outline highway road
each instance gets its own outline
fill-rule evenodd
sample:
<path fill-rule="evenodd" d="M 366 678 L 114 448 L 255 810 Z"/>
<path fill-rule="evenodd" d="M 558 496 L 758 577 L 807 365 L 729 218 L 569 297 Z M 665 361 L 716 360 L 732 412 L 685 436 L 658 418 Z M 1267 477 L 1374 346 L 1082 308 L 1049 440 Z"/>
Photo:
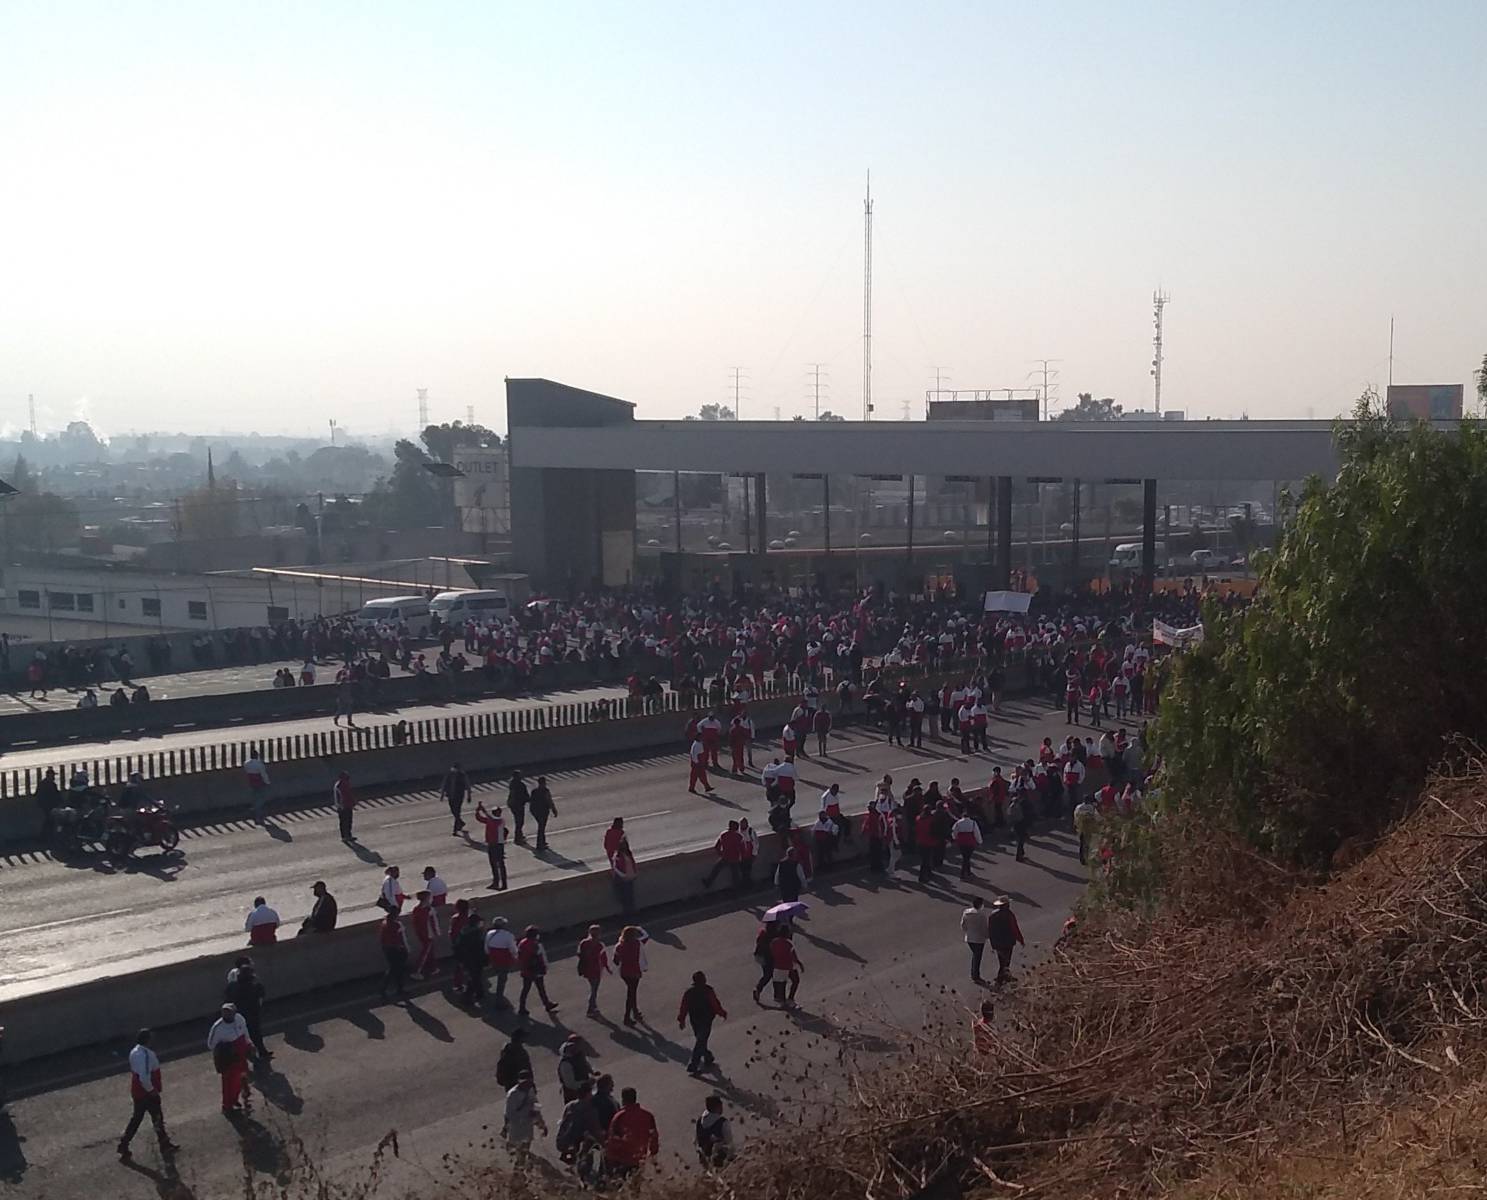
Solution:
<path fill-rule="evenodd" d="M 356 845 L 342 844 L 329 805 L 274 816 L 265 829 L 243 819 L 206 824 L 187 830 L 177 857 L 143 850 L 130 869 L 115 870 L 99 859 L 64 864 L 40 852 L 0 856 L 0 882 L 9 898 L 0 915 L 0 1000 L 244 944 L 241 925 L 255 895 L 263 894 L 293 932 L 309 908 L 309 884 L 323 878 L 340 902 L 343 921 L 370 916 L 384 865 L 397 862 L 414 881 L 426 864 L 437 867 L 455 897 L 491 895 L 483 843 L 452 837 L 448 810 L 431 790 L 375 795 L 356 809 Z M 544 857 L 514 845 L 507 855 L 513 886 L 605 867 L 601 834 L 615 815 L 623 816 L 641 864 L 639 891 L 643 903 L 645 858 L 709 846 L 728 819 L 746 814 L 763 830 L 766 807 L 758 779 L 715 778 L 716 796 L 688 795 L 685 757 L 679 754 L 575 766 L 549 774 L 558 810 Z M 1063 737 L 1064 716 L 1034 702 L 1015 702 L 992 725 L 992 752 L 963 759 L 957 745 L 928 742 L 920 752 L 889 745 L 868 731 L 851 730 L 833 738 L 831 756 L 800 763 L 803 785 L 797 816 L 812 820 L 815 796 L 831 782 L 840 782 L 849 806 L 864 806 L 878 777 L 891 771 L 900 787 L 911 777 L 983 785 L 994 763 L 1007 764 L 1031 756 L 1043 736 Z M 504 786 L 477 785 L 476 796 L 504 795 Z M 758 767 L 768 763 L 768 752 L 755 750 Z"/>
<path fill-rule="evenodd" d="M 0 753 L 0 770 L 35 769 L 120 756 L 244 741 L 253 741 L 323 732 L 333 727 L 333 717 L 324 714 L 273 722 L 257 722 L 126 735 L 95 741 L 13 749 Z M 410 721 L 469 715 L 549 704 L 588 702 L 603 698 L 617 699 L 627 694 L 624 685 L 597 685 L 589 687 L 541 692 L 520 696 L 482 697 L 455 702 L 404 705 L 395 710 L 361 712 L 352 717 L 360 725 L 378 726 L 404 719 Z"/>
<path fill-rule="evenodd" d="M 709 1091 L 723 1095 L 745 1155 L 777 1122 L 830 1121 L 848 1100 L 841 1085 L 846 1069 L 882 1067 L 885 1056 L 937 1047 L 950 1054 L 968 1053 L 968 1013 L 984 994 L 970 984 L 958 916 L 968 894 L 1009 894 L 1034 957 L 1046 950 L 1084 885 L 1070 837 L 1035 837 L 1025 864 L 999 853 L 988 858 L 973 884 L 874 883 L 855 871 L 822 882 L 808 898 L 814 907 L 797 940 L 805 971 L 797 1013 L 756 1006 L 749 995 L 758 972 L 750 957 L 760 906 L 727 903 L 648 917 L 650 970 L 640 994 L 647 1023 L 633 1032 L 616 1021 L 624 990 L 611 979 L 601 993 L 602 1019 L 586 1018 L 569 946 L 556 946 L 550 983 L 561 1012 L 533 1023 L 531 1049 L 542 1107 L 553 1130 L 561 1110 L 555 1051 L 570 1030 L 582 1034 L 596 1050 L 595 1067 L 614 1075 L 618 1087 L 634 1086 L 659 1121 L 664 1170 L 695 1170 L 691 1127 Z M 160 1157 L 146 1125 L 135 1142 L 136 1162 L 120 1165 L 113 1149 L 130 1109 L 122 1043 L 21 1068 L 11 1082 L 20 1096 L 0 1118 L 0 1177 L 9 1195 L 60 1200 L 98 1196 L 187 1200 L 243 1196 L 244 1179 L 263 1188 L 290 1177 L 298 1156 L 306 1151 L 334 1177 L 363 1172 L 378 1142 L 396 1130 L 398 1152 L 374 1196 L 444 1195 L 447 1182 L 472 1170 L 506 1171 L 507 1155 L 494 1139 L 502 1117 L 493 1064 L 515 1020 L 507 1011 L 471 1014 L 432 987 L 399 1004 L 372 1000 L 365 982 L 268 1008 L 266 1026 L 274 1059 L 250 1117 L 233 1122 L 219 1114 L 219 1081 L 203 1048 L 206 1024 L 160 1032 L 167 1125 L 181 1149 L 171 1170 Z M 704 970 L 730 1014 L 712 1036 L 719 1072 L 694 1081 L 682 1070 L 691 1043 L 674 1024 L 679 995 L 695 970 Z M 557 1172 L 550 1138 L 538 1141 L 539 1170 Z"/>

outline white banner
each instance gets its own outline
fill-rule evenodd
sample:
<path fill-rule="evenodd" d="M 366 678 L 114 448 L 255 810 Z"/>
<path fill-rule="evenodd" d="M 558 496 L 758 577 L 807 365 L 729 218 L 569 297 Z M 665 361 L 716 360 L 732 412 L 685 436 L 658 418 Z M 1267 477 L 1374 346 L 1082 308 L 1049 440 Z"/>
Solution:
<path fill-rule="evenodd" d="M 1175 627 L 1158 620 L 1153 620 L 1153 643 L 1180 648 L 1190 647 L 1201 643 L 1203 639 L 1203 628 L 1201 624 L 1184 628 Z"/>
<path fill-rule="evenodd" d="M 985 593 L 984 611 L 991 612 L 1028 613 L 1032 594 L 1008 591 L 989 591 Z"/>

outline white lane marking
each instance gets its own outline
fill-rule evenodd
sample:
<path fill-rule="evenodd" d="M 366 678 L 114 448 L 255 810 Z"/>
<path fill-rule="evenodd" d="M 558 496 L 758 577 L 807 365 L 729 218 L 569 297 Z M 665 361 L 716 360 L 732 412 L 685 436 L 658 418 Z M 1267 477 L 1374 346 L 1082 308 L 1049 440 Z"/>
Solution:
<path fill-rule="evenodd" d="M 555 832 L 560 833 L 570 833 L 610 826 L 611 822 L 609 820 L 571 827 L 566 827 Z M 635 815 L 621 814 L 625 821 L 629 822 L 671 814 L 674 810 L 661 810 L 656 812 Z"/>
<path fill-rule="evenodd" d="M 135 909 L 124 908 L 82 915 L 64 919 L 1 931 L 7 934 L 16 934 L 40 931 L 82 922 L 106 918 L 111 916 L 131 914 Z"/>
<path fill-rule="evenodd" d="M 446 821 L 450 819 L 447 813 L 438 815 L 415 818 L 382 825 L 378 828 L 388 829 L 436 821 Z"/>

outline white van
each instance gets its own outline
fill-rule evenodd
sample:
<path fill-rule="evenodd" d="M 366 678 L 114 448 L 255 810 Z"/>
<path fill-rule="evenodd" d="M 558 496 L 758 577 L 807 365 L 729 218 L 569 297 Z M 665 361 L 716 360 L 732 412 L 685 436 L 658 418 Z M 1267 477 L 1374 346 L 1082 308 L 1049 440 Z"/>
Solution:
<path fill-rule="evenodd" d="M 428 635 L 430 628 L 429 600 L 424 596 L 404 596 L 375 599 L 367 602 L 356 615 L 357 623 L 368 626 L 405 624 L 412 635 L 421 637 Z"/>
<path fill-rule="evenodd" d="M 1126 571 L 1131 572 L 1139 572 L 1142 567 L 1142 542 L 1120 543 L 1115 548 L 1108 565 L 1112 572 Z M 1155 545 L 1155 565 L 1157 574 L 1163 574 L 1166 562 L 1166 548 L 1164 542 L 1158 541 Z"/>
<path fill-rule="evenodd" d="M 429 613 L 443 623 L 461 625 L 470 618 L 488 621 L 494 619 L 503 621 L 511 615 L 510 599 L 506 592 L 499 590 L 467 590 L 463 591 L 448 591 L 437 594 L 428 605 Z"/>

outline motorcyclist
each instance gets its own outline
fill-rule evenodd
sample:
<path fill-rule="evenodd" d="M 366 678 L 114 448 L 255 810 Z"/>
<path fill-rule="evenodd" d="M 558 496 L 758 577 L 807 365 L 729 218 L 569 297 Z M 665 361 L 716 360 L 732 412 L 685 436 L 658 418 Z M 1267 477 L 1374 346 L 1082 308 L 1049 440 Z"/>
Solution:
<path fill-rule="evenodd" d="M 81 766 L 77 766 L 73 770 L 69 780 L 68 789 L 72 799 L 79 800 L 90 790 L 90 781 L 86 769 Z"/>
<path fill-rule="evenodd" d="M 34 798 L 43 813 L 43 837 L 49 836 L 52 831 L 55 819 L 54 810 L 62 805 L 62 796 L 55 777 L 55 768 L 47 767 L 36 788 Z"/>
<path fill-rule="evenodd" d="M 144 790 L 142 776 L 139 772 L 134 772 L 129 775 L 127 782 L 121 790 L 118 801 L 118 806 L 131 816 L 142 810 L 148 811 L 155 807 L 155 803 Z"/>

